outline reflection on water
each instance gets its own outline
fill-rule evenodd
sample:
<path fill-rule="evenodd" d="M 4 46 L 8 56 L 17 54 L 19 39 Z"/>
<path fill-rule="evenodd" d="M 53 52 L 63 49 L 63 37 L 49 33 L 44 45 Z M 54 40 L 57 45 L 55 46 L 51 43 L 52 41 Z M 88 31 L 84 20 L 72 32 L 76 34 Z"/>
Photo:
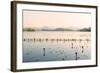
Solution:
<path fill-rule="evenodd" d="M 55 32 L 48 32 L 38 31 L 36 32 L 23 32 L 23 62 L 35 62 L 50 61 L 60 61 L 64 60 L 62 61 L 67 60 L 86 60 L 91 58 L 91 39 L 90 39 L 91 37 L 90 32 L 57 32 L 59 31 Z"/>

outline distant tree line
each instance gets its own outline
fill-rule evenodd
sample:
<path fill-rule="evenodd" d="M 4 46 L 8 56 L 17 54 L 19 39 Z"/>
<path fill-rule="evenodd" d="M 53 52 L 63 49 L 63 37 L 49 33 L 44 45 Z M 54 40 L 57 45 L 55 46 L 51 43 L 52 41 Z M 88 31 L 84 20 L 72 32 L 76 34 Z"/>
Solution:
<path fill-rule="evenodd" d="M 80 31 L 91 32 L 91 28 L 89 26 L 88 28 L 84 28 L 75 30 L 66 28 L 62 28 L 50 29 L 40 29 L 28 28 L 23 28 L 23 31 Z"/>
<path fill-rule="evenodd" d="M 79 29 L 79 31 L 89 31 L 90 33 L 91 29 L 90 27 L 88 28 Z"/>
<path fill-rule="evenodd" d="M 24 28 L 23 31 L 35 31 L 35 29 L 31 28 Z"/>

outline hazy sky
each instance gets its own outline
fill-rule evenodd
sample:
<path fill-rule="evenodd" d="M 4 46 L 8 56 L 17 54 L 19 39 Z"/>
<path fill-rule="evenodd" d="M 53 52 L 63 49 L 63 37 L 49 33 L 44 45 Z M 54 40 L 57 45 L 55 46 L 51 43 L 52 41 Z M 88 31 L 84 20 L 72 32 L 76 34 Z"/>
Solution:
<path fill-rule="evenodd" d="M 79 28 L 90 27 L 91 25 L 91 14 L 88 14 L 84 13 L 86 14 L 82 13 L 69 13 L 65 12 L 67 13 L 59 12 L 51 12 L 37 11 L 23 11 L 23 26 L 24 28 L 29 27 L 39 27 L 39 28 L 43 27 L 56 28 L 69 28 L 67 27 L 74 28 L 72 27 Z"/>

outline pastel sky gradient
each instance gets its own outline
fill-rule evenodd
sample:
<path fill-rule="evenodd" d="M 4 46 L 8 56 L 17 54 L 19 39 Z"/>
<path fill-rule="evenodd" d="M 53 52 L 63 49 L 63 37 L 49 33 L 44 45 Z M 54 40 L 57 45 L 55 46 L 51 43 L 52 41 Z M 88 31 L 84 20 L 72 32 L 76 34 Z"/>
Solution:
<path fill-rule="evenodd" d="M 32 28 L 36 27 L 41 28 L 45 27 L 54 28 L 70 28 L 68 27 L 72 28 L 70 27 L 74 28 L 73 27 L 77 28 L 81 28 L 90 27 L 91 25 L 91 14 L 81 13 L 69 13 L 65 12 L 67 13 L 61 12 L 51 12 L 37 11 L 23 11 L 23 28 Z"/>

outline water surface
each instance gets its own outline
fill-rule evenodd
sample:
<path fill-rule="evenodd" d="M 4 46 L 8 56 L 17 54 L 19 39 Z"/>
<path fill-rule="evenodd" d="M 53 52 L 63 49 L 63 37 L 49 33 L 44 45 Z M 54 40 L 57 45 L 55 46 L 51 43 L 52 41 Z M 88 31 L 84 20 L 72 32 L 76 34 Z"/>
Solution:
<path fill-rule="evenodd" d="M 72 32 L 60 31 L 42 31 L 28 32 L 24 31 L 23 34 L 23 51 L 22 49 L 23 53 L 23 62 L 38 62 L 53 61 L 62 61 L 62 60 L 64 61 L 77 60 L 75 61 L 80 60 L 86 60 L 91 58 L 91 39 L 90 39 L 91 37 L 90 32 L 76 32 L 70 31 Z"/>

